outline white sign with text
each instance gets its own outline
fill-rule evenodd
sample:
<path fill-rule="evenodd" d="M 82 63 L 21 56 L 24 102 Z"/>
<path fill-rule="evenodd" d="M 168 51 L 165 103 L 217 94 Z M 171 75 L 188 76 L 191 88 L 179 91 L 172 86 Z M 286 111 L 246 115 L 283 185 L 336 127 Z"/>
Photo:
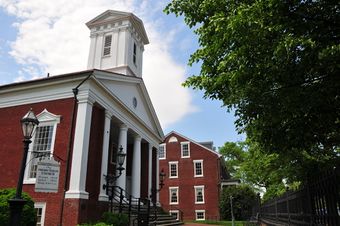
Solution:
<path fill-rule="evenodd" d="M 58 192 L 59 177 L 60 171 L 60 163 L 56 161 L 53 158 L 49 159 L 43 159 L 37 163 L 37 173 L 35 187 L 35 192 L 51 192 L 55 193 Z"/>

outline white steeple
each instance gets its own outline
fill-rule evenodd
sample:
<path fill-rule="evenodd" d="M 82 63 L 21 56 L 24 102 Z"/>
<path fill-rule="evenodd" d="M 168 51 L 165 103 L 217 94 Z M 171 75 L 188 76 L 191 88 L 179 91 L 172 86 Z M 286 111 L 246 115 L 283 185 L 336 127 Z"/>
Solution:
<path fill-rule="evenodd" d="M 143 23 L 138 17 L 131 13 L 109 10 L 108 10 L 85 24 L 91 31 L 90 39 L 91 38 L 90 50 L 87 69 L 91 69 L 95 68 L 133 76 L 142 77 L 142 68 L 144 45 L 148 44 L 149 42 Z"/>

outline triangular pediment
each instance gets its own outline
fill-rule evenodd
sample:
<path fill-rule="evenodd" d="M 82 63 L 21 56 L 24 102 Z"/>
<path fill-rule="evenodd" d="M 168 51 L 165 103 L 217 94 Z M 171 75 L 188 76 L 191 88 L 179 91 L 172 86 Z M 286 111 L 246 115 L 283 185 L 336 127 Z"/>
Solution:
<path fill-rule="evenodd" d="M 107 75 L 101 74 L 96 76 L 96 78 L 105 89 L 110 93 L 112 97 L 117 99 L 129 112 L 140 120 L 156 134 L 161 137 L 165 136 L 164 135 L 160 125 L 159 121 L 148 94 L 146 88 L 142 79 L 132 76 L 121 75 L 121 74 L 108 73 Z"/>
<path fill-rule="evenodd" d="M 51 113 L 46 109 L 45 108 L 42 112 L 37 115 L 38 120 L 42 122 L 52 121 L 56 121 L 58 124 L 60 121 L 60 117 L 61 117 L 60 115 L 56 115 L 52 113 Z"/>
<path fill-rule="evenodd" d="M 108 10 L 103 13 L 86 23 L 87 27 L 91 29 L 94 27 L 110 23 L 121 22 L 119 21 L 129 20 L 138 32 L 141 37 L 142 37 L 144 44 L 148 44 L 149 42 L 143 23 L 139 18 L 132 13 L 119 11 L 112 10 Z"/>
<path fill-rule="evenodd" d="M 132 15 L 132 13 L 123 12 L 121 11 L 108 10 L 93 19 L 85 24 L 90 28 L 94 25 L 99 24 L 105 22 L 119 20 L 126 18 Z"/>

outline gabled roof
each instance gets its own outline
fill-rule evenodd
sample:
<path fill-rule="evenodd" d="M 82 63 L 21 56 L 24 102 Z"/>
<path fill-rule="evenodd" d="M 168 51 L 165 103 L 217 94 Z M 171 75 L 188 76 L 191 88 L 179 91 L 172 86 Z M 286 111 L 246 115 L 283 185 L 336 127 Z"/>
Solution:
<path fill-rule="evenodd" d="M 132 13 L 119 11 L 112 10 L 108 10 L 103 13 L 86 23 L 87 27 L 90 29 L 94 27 L 111 23 L 120 22 L 120 21 L 129 20 L 133 26 L 137 31 L 141 37 L 144 44 L 149 44 L 149 42 L 143 23 L 141 19 L 140 19 Z"/>
<path fill-rule="evenodd" d="M 181 137 L 186 140 L 197 145 L 210 152 L 218 156 L 218 157 L 222 157 L 222 155 L 211 149 L 210 149 L 203 145 L 183 135 L 175 131 L 172 131 L 165 135 L 165 136 L 164 140 L 168 138 L 169 137 L 174 134 Z"/>
<path fill-rule="evenodd" d="M 103 70 L 91 69 L 93 70 L 88 70 L 66 74 L 58 75 L 21 82 L 13 83 L 0 86 L 0 99 L 0 107 L 7 107 L 39 102 L 68 98 L 73 98 L 72 88 L 82 83 L 86 80 L 93 81 L 102 93 L 94 93 L 94 95 L 98 96 L 98 100 L 102 100 L 103 95 L 108 96 L 122 107 L 127 114 L 142 128 L 143 128 L 155 137 L 157 137 L 157 143 L 161 141 L 164 137 L 162 129 L 142 78 L 115 73 Z M 141 112 L 132 111 L 129 105 L 130 101 L 130 96 L 128 101 L 117 94 L 118 91 L 113 90 L 111 85 L 116 83 L 123 85 L 129 86 L 136 96 L 140 98 L 140 102 L 144 107 Z M 37 91 L 36 95 L 31 91 Z M 143 113 L 142 117 L 139 113 Z"/>

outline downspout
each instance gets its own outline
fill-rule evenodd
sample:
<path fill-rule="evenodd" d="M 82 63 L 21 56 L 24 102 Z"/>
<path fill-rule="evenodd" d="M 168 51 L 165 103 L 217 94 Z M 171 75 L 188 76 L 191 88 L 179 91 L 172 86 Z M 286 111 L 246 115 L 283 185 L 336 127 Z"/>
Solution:
<path fill-rule="evenodd" d="M 74 131 L 75 125 L 76 112 L 78 101 L 77 96 L 79 91 L 79 87 L 93 75 L 93 70 L 85 79 L 74 88 L 72 90 L 74 97 L 72 114 L 71 121 L 71 127 L 69 133 L 69 138 L 67 151 L 66 166 L 66 170 L 64 180 L 63 198 L 62 199 L 61 208 L 58 226 L 62 226 L 62 222 L 64 209 L 65 197 L 69 184 L 69 180 L 70 168 L 71 168 L 70 163 L 71 153 L 73 142 Z"/>

